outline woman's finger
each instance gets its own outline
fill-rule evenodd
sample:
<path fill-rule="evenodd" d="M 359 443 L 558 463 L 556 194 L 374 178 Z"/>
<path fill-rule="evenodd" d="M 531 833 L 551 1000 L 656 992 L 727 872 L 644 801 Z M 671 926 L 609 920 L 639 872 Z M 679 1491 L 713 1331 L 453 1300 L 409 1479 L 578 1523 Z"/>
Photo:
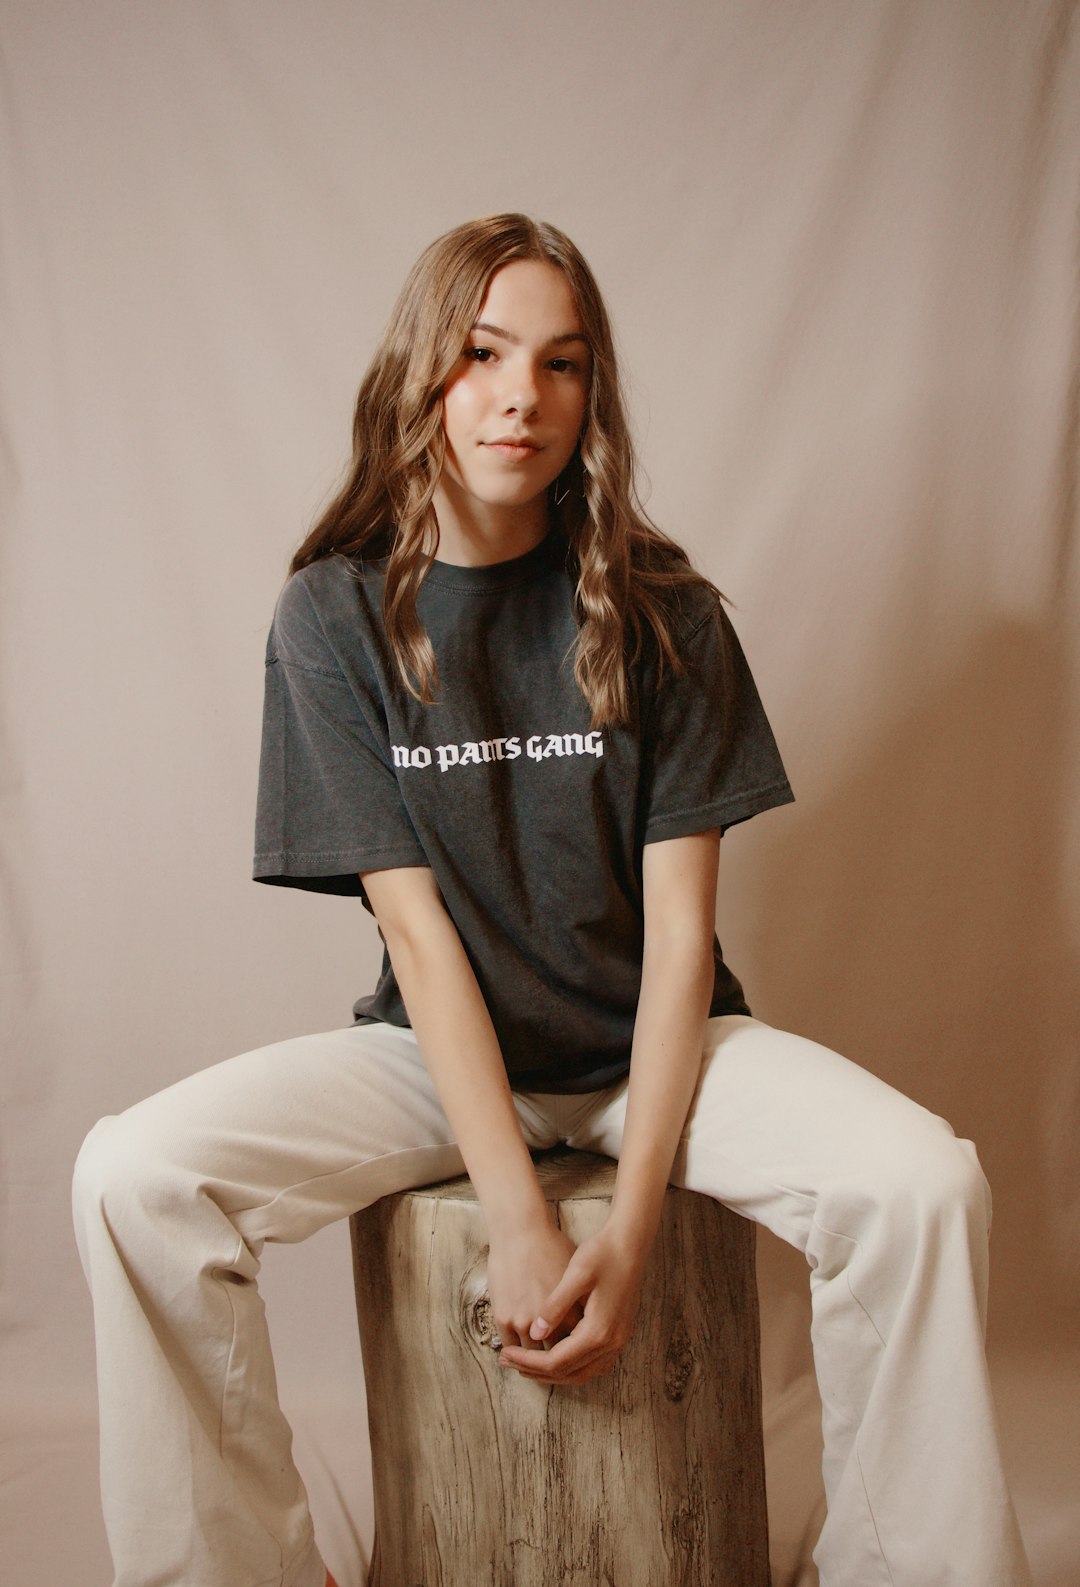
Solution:
<path fill-rule="evenodd" d="M 549 1349 L 562 1340 L 568 1337 L 583 1319 L 584 1314 L 580 1304 L 575 1303 L 566 1314 L 561 1323 L 551 1331 L 541 1343 L 543 1348 Z"/>
<path fill-rule="evenodd" d="M 540 1341 L 547 1339 L 566 1319 L 572 1307 L 588 1295 L 593 1285 L 593 1275 L 578 1268 L 572 1258 L 562 1278 L 543 1303 L 540 1312 L 531 1325 L 530 1332 L 533 1339 Z"/>
<path fill-rule="evenodd" d="M 541 1355 L 533 1356 L 521 1351 L 504 1354 L 501 1364 L 546 1381 L 563 1381 L 566 1374 L 574 1374 L 605 1356 L 614 1356 L 608 1339 L 599 1339 L 580 1328 Z"/>
<path fill-rule="evenodd" d="M 503 1364 L 507 1370 L 516 1370 L 520 1375 L 551 1386 L 561 1386 L 585 1383 L 596 1377 L 609 1373 L 615 1366 L 618 1357 L 601 1352 L 588 1358 L 573 1370 L 565 1367 L 553 1373 L 543 1364 L 534 1365 L 533 1358 L 525 1353 L 517 1361 L 507 1360 Z"/>

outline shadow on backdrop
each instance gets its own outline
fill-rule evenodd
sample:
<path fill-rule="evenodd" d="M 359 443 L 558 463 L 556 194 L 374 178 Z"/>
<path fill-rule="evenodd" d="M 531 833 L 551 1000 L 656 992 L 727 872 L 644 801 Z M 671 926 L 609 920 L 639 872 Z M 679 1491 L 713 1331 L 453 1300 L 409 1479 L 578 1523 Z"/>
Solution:
<path fill-rule="evenodd" d="M 973 635 L 956 675 L 926 678 L 895 726 L 857 755 L 833 785 L 833 793 L 770 850 L 756 878 L 757 924 L 750 946 L 758 967 L 753 988 L 765 1018 L 836 1047 L 950 1121 L 959 1133 L 974 1138 L 994 1193 L 992 1328 L 997 1339 L 1064 1333 L 1075 1312 L 1062 1292 L 1062 1273 L 1077 1270 L 1066 1244 L 1076 1236 L 1067 1190 L 1073 1172 L 1079 1077 L 1068 1052 L 1077 1028 L 1077 969 L 1059 871 L 1064 843 L 1068 671 L 1063 636 L 1053 628 L 1008 621 Z M 801 1293 L 806 1275 L 763 1239 L 761 1264 L 765 1304 L 782 1305 L 796 1274 Z M 769 919 L 784 922 L 778 933 L 765 929 Z"/>

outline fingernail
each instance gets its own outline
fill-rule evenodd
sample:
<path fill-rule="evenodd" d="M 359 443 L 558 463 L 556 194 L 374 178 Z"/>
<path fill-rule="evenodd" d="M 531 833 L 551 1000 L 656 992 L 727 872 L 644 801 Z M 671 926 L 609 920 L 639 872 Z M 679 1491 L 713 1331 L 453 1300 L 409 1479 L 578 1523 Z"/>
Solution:
<path fill-rule="evenodd" d="M 535 1340 L 542 1340 L 550 1331 L 550 1325 L 546 1320 L 541 1317 L 537 1317 L 534 1321 L 530 1328 L 530 1336 Z"/>

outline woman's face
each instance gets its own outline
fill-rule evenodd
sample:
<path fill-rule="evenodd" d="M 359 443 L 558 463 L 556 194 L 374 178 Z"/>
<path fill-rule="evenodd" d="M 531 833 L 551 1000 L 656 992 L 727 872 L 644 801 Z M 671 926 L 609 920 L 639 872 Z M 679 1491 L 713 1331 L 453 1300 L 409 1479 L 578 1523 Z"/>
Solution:
<path fill-rule="evenodd" d="M 591 369 L 590 352 L 569 284 L 561 269 L 544 261 L 522 260 L 505 265 L 492 278 L 462 356 L 443 390 L 443 418 L 446 448 L 443 480 L 455 509 L 490 518 L 492 511 L 535 508 L 575 452 L 584 419 Z"/>

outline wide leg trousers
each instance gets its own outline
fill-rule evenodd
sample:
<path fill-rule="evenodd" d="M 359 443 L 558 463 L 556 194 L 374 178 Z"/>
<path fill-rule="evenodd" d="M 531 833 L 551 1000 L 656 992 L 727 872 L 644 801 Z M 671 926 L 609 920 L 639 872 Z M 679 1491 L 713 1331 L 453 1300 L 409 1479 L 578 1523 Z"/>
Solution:
<path fill-rule="evenodd" d="M 95 1127 L 83 1147 L 75 1172 L 75 1227 L 95 1306 L 101 1424 L 103 1503 L 118 1587 L 323 1587 L 324 1572 L 281 1409 L 257 1278 L 262 1242 L 299 1240 L 385 1195 L 462 1172 L 463 1163 L 411 1032 L 377 1024 L 280 1042 L 198 1073 Z M 672 1182 L 716 1198 L 802 1250 L 810 1270 L 813 1348 L 823 1407 L 827 1517 L 815 1554 L 824 1587 L 1026 1587 L 1030 1579 L 1000 1463 L 984 1351 L 989 1193 L 973 1149 L 942 1120 L 821 1045 L 731 1015 L 709 1021 L 701 1077 L 673 1168 Z M 517 1094 L 518 1117 L 530 1148 L 570 1145 L 619 1157 L 626 1084 L 586 1095 Z"/>

